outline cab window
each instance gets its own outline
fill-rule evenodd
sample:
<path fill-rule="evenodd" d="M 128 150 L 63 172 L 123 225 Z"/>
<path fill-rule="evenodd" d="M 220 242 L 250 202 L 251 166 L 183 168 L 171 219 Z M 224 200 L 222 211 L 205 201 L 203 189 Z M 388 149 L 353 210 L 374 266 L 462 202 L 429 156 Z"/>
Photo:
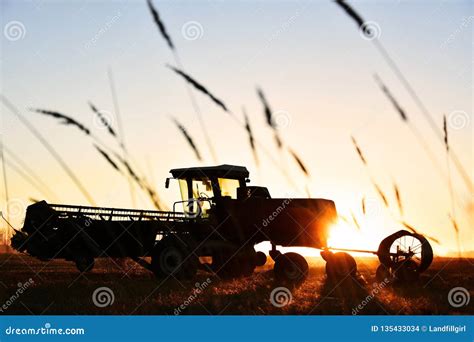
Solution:
<path fill-rule="evenodd" d="M 233 199 L 237 199 L 237 190 L 240 186 L 240 182 L 236 179 L 218 178 L 218 181 L 221 192 L 221 195 L 224 196 L 230 197 Z"/>

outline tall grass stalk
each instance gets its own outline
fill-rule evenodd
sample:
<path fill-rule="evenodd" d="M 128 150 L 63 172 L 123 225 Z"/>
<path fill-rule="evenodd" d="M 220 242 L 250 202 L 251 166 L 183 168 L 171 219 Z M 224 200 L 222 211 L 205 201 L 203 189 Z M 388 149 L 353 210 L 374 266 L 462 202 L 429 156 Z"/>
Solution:
<path fill-rule="evenodd" d="M 61 167 L 66 173 L 86 199 L 90 204 L 94 206 L 96 205 L 94 200 L 86 188 L 79 179 L 63 158 L 59 154 L 56 150 L 47 140 L 36 128 L 30 121 L 26 119 L 16 107 L 2 94 L 0 94 L 0 99 L 4 105 L 8 108 L 10 112 L 16 116 L 20 121 L 40 142 L 47 150 L 58 163 Z"/>
<path fill-rule="evenodd" d="M 428 123 L 431 129 L 438 139 L 442 142 L 443 136 L 435 120 L 419 96 L 388 52 L 376 35 L 371 41 L 387 64 L 392 70 L 398 79 L 409 94 L 423 115 L 423 116 Z M 358 12 L 344 0 L 336 0 L 335 3 L 341 7 L 346 13 L 350 17 L 357 23 L 358 28 L 364 32 L 365 35 L 371 33 L 367 31 L 369 25 L 365 25 L 366 22 Z M 474 187 L 471 178 L 471 175 L 466 170 L 453 150 L 450 155 L 459 173 L 470 193 L 474 192 Z"/>

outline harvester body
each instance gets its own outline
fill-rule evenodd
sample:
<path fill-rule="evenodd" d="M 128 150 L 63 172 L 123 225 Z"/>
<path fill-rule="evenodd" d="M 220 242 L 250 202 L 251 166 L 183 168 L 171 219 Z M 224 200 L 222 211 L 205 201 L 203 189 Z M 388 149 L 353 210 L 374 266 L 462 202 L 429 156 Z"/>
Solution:
<path fill-rule="evenodd" d="M 95 257 L 128 257 L 136 260 L 151 256 L 150 270 L 160 277 L 172 276 L 186 278 L 193 277 L 200 266 L 221 276 L 239 276 L 251 274 L 256 266 L 262 265 L 268 260 L 264 253 L 255 251 L 254 245 L 267 240 L 273 245 L 269 255 L 274 259 L 277 278 L 299 281 L 307 276 L 308 266 L 303 257 L 295 253 L 281 254 L 275 247 L 309 247 L 321 249 L 327 254 L 321 254 L 329 262 L 327 241 L 330 228 L 337 220 L 338 215 L 333 201 L 325 199 L 272 198 L 267 188 L 247 185 L 249 173 L 245 167 L 228 165 L 210 167 L 197 167 L 171 170 L 172 178 L 178 180 L 182 199 L 174 203 L 172 211 L 164 211 L 106 208 L 51 204 L 42 201 L 28 206 L 23 228 L 12 237 L 12 246 L 19 251 L 24 252 L 43 260 L 61 258 L 74 261 L 80 271 L 88 271 L 92 269 Z M 210 257 L 211 263 L 200 263 L 200 257 Z M 385 258 L 391 259 L 390 251 L 385 251 Z M 165 182 L 168 188 L 170 179 Z M 404 255 L 411 257 L 411 252 Z"/>

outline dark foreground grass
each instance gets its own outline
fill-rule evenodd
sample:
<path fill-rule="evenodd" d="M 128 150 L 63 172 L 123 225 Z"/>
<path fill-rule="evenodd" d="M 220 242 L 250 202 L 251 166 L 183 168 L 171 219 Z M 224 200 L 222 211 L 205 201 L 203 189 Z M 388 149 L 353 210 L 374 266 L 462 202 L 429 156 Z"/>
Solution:
<path fill-rule="evenodd" d="M 328 282 L 324 270 L 324 263 L 319 259 L 310 259 L 310 273 L 306 282 L 299 287 L 291 289 L 292 301 L 283 307 L 275 307 L 270 300 L 271 291 L 282 284 L 274 283 L 271 261 L 252 276 L 233 280 L 224 280 L 201 270 L 193 281 L 179 281 L 175 279 L 158 280 L 150 272 L 131 260 L 119 259 L 98 259 L 94 270 L 90 273 L 81 275 L 72 263 L 60 260 L 45 262 L 23 255 L 15 254 L 0 254 L 0 314 L 116 314 L 120 315 L 137 314 L 174 315 L 177 311 L 181 314 L 265 315 L 294 314 L 330 315 L 337 314 L 421 314 L 474 314 L 473 300 L 467 305 L 456 309 L 448 303 L 448 292 L 455 287 L 465 287 L 473 297 L 474 281 L 474 259 L 459 259 L 437 258 L 429 270 L 416 282 L 403 285 L 378 283 L 374 276 L 378 261 L 373 258 L 358 258 L 359 275 L 355 280 L 350 277 L 338 284 Z M 98 287 L 109 287 L 114 295 L 114 303 L 103 308 L 95 306 L 91 298 Z M 31 278 L 34 283 L 18 295 L 18 288 Z"/>

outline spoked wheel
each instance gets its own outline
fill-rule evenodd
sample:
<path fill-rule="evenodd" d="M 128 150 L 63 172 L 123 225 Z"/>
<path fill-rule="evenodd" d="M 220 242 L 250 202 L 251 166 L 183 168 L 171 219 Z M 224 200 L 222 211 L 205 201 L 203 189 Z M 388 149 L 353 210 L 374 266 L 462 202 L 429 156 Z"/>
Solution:
<path fill-rule="evenodd" d="M 164 278 L 171 276 L 181 279 L 190 279 L 194 277 L 197 271 L 199 262 L 198 257 L 193 254 L 189 246 L 177 238 L 171 237 L 166 237 L 157 244 L 152 255 L 151 268 L 155 275 L 159 278 Z"/>
<path fill-rule="evenodd" d="M 301 283 L 307 278 L 309 269 L 308 264 L 304 257 L 296 253 L 290 252 L 283 254 L 279 255 L 276 259 L 274 267 L 274 274 L 277 281 L 296 285 Z"/>
<path fill-rule="evenodd" d="M 355 260 L 350 254 L 343 252 L 338 252 L 326 257 L 326 273 L 329 279 L 335 281 L 343 280 L 345 278 L 349 276 L 355 276 L 357 272 L 357 265 Z"/>
<path fill-rule="evenodd" d="M 411 282 L 416 280 L 422 272 L 426 270 L 430 265 L 433 259 L 433 252 L 431 246 L 426 238 L 421 235 L 409 232 L 410 231 L 401 230 L 389 236 L 382 241 L 379 247 L 377 254 L 380 261 L 385 268 L 389 269 L 394 276 L 399 280 L 403 282 Z"/>

